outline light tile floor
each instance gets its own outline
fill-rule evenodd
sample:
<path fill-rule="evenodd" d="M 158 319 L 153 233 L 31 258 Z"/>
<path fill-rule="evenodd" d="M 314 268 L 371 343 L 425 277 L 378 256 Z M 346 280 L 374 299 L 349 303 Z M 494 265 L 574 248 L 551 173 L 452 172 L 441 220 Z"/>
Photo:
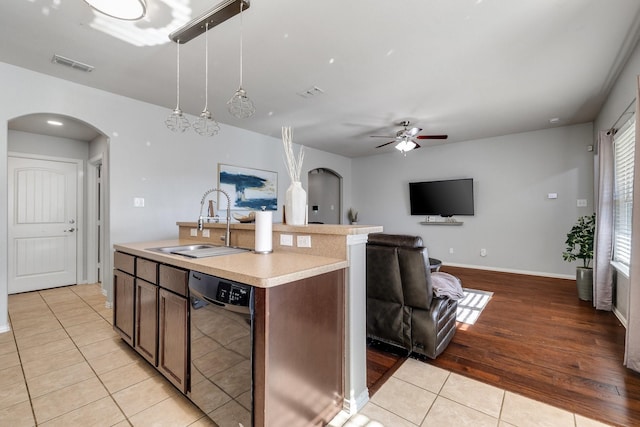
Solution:
<path fill-rule="evenodd" d="M 105 299 L 98 284 L 72 286 L 9 296 L 10 332 L 0 334 L 0 426 L 172 426 L 214 426 L 207 417 L 119 338 L 112 328 L 112 310 L 105 308 Z M 360 412 L 350 418 L 341 414 L 329 425 L 349 427 L 482 426 L 516 427 L 545 426 L 597 427 L 603 424 L 449 372 L 409 358 Z"/>

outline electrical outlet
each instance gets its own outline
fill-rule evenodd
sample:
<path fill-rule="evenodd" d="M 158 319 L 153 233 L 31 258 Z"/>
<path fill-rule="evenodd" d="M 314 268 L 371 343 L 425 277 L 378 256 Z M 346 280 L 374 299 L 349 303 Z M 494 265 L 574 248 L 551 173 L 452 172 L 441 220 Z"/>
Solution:
<path fill-rule="evenodd" d="M 191 230 L 190 228 L 190 236 L 193 237 L 197 237 L 198 233 L 198 230 L 196 228 L 192 228 Z"/>
<path fill-rule="evenodd" d="M 311 236 L 297 236 L 297 245 L 298 247 L 311 248 Z"/>
<path fill-rule="evenodd" d="M 291 235 L 285 234 L 281 234 L 280 237 L 280 245 L 283 246 L 293 246 L 293 236 Z"/>
<path fill-rule="evenodd" d="M 454 248 L 449 248 L 449 254 L 453 254 L 454 252 Z"/>
<path fill-rule="evenodd" d="M 144 198 L 139 197 L 135 197 L 134 200 L 134 207 L 144 208 L 144 202 L 145 204 Z"/>
<path fill-rule="evenodd" d="M 587 200 L 585 199 L 577 199 L 577 207 L 586 207 L 587 205 Z"/>
<path fill-rule="evenodd" d="M 204 229 L 202 232 L 202 237 L 206 237 L 209 238 L 210 236 L 210 230 L 208 229 Z"/>
<path fill-rule="evenodd" d="M 480 251 L 480 256 L 485 257 L 487 256 L 487 250 L 485 248 L 481 248 Z"/>

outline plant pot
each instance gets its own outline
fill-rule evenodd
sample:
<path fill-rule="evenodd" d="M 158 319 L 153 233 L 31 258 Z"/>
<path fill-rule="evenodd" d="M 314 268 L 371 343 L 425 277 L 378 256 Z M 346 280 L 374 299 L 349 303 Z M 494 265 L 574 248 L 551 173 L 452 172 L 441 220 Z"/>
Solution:
<path fill-rule="evenodd" d="M 593 298 L 593 268 L 577 267 L 576 272 L 576 281 L 579 299 L 586 301 L 591 301 Z"/>

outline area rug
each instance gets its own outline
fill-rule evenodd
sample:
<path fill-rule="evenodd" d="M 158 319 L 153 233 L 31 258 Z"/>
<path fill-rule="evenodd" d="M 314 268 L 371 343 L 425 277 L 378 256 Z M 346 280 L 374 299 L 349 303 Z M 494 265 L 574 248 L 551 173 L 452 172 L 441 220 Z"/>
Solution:
<path fill-rule="evenodd" d="M 470 324 L 475 324 L 481 313 L 488 303 L 492 296 L 493 292 L 464 288 L 463 287 L 464 298 L 458 301 L 456 320 L 463 323 Z"/>

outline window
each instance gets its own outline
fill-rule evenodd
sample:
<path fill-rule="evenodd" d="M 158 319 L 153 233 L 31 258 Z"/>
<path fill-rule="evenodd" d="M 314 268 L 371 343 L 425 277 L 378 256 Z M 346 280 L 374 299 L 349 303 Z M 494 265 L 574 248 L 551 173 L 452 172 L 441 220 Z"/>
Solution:
<path fill-rule="evenodd" d="M 614 136 L 614 171 L 615 175 L 614 192 L 614 236 L 613 261 L 617 262 L 629 267 L 630 263 L 632 223 L 633 183 L 635 140 L 635 118 L 631 118 Z"/>

